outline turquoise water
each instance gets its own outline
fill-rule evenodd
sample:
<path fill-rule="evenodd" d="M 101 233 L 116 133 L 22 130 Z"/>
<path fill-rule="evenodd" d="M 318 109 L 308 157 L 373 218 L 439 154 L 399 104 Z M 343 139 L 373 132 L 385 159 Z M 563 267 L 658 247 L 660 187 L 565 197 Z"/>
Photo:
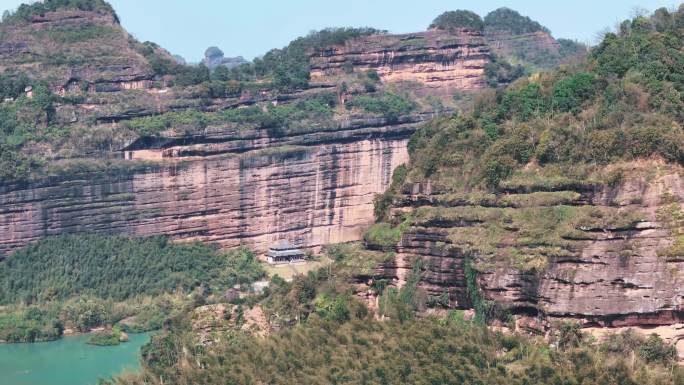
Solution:
<path fill-rule="evenodd" d="M 86 335 L 67 337 L 51 342 L 24 344 L 0 344 L 0 385 L 83 385 L 96 384 L 99 378 L 107 379 L 124 371 L 137 371 L 140 367 L 139 359 L 141 346 L 149 341 L 151 333 L 129 334 L 130 341 L 116 346 L 103 347 L 90 345 L 85 343 L 90 337 Z"/>

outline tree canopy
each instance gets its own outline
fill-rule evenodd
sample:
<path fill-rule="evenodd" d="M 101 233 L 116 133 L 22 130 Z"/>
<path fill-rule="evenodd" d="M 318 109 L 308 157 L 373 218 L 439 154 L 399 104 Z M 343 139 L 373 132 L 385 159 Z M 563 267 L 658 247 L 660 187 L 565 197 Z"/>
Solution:
<path fill-rule="evenodd" d="M 178 290 L 188 292 L 199 286 L 211 288 L 225 288 L 255 280 L 264 274 L 253 253 L 243 250 L 222 254 L 212 247 L 198 243 L 184 244 L 175 244 L 161 237 L 139 239 L 120 236 L 87 235 L 63 235 L 43 239 L 15 252 L 0 264 L 0 303 L 32 302 L 38 300 L 65 299 L 75 295 L 90 294 L 103 298 L 122 300 L 142 294 L 155 295 Z"/>
<path fill-rule="evenodd" d="M 505 7 L 503 7 L 489 13 L 484 19 L 485 29 L 493 31 L 502 31 L 514 34 L 522 34 L 542 31 L 543 32 L 549 32 L 549 30 L 537 22 L 526 16 L 523 16 L 516 11 Z"/>
<path fill-rule="evenodd" d="M 461 28 L 477 31 L 482 31 L 484 28 L 484 23 L 481 17 L 477 14 L 468 10 L 458 10 L 454 11 L 447 11 L 440 15 L 431 23 L 430 28 L 433 28 L 445 30 L 451 30 Z"/>
<path fill-rule="evenodd" d="M 104 0 L 44 0 L 28 4 L 21 4 L 15 12 L 7 12 L 3 15 L 2 22 L 27 21 L 32 17 L 61 9 L 76 9 L 84 11 L 91 11 L 106 14 L 111 14 L 117 23 L 119 21 L 118 17 L 110 4 Z"/>

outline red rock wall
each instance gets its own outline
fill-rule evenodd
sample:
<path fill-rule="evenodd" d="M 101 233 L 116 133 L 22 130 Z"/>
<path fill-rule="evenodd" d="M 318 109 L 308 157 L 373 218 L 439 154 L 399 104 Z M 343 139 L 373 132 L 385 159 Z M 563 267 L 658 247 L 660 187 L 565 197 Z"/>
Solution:
<path fill-rule="evenodd" d="M 458 91 L 478 89 L 487 86 L 484 68 L 489 59 L 489 49 L 482 34 L 465 30 L 451 32 L 435 30 L 431 31 L 399 35 L 374 35 L 351 40 L 343 45 L 331 47 L 315 53 L 310 58 L 312 79 L 321 81 L 331 76 L 339 75 L 351 67 L 355 71 L 376 70 L 384 82 L 409 81 L 419 82 L 430 94 L 452 94 Z"/>
<path fill-rule="evenodd" d="M 584 229 L 591 232 L 593 239 L 568 240 L 568 256 L 549 256 L 547 268 L 540 272 L 522 272 L 503 262 L 486 268 L 479 273 L 479 284 L 486 298 L 502 304 L 516 314 L 533 314 L 548 318 L 572 318 L 578 320 L 585 326 L 613 327 L 671 325 L 684 322 L 684 257 L 667 257 L 658 253 L 673 244 L 683 231 L 681 216 L 684 211 L 684 180 L 682 170 L 656 163 L 636 166 L 624 183 L 616 188 L 605 187 L 591 192 L 583 192 L 584 198 L 576 204 L 637 210 L 642 220 L 629 228 Z M 473 256 L 450 246 L 448 234 L 450 228 L 469 226 L 467 222 L 415 226 L 406 232 L 397 248 L 397 259 L 387 275 L 399 280 L 411 270 L 414 259 L 421 258 L 425 268 L 420 285 L 428 294 L 437 295 L 448 292 L 451 308 L 468 308 L 472 306 L 469 300 L 463 271 L 465 258 Z M 432 204 L 429 188 L 420 187 L 417 194 L 409 194 L 403 204 L 415 207 Z M 650 170 L 650 175 L 644 176 L 644 170 Z M 670 218 L 680 218 L 678 223 Z"/>
<path fill-rule="evenodd" d="M 287 238 L 306 247 L 361 239 L 362 230 L 373 222 L 373 197 L 389 186 L 393 169 L 408 160 L 406 138 L 360 140 L 348 143 L 319 145 L 271 155 L 249 155 L 209 158 L 162 164 L 142 170 L 109 174 L 95 173 L 56 178 L 22 186 L 0 186 L 0 255 L 46 235 L 90 231 L 123 233 L 137 236 L 168 235 L 176 239 L 215 242 L 226 249 L 244 244 L 263 251 L 279 238 Z"/>

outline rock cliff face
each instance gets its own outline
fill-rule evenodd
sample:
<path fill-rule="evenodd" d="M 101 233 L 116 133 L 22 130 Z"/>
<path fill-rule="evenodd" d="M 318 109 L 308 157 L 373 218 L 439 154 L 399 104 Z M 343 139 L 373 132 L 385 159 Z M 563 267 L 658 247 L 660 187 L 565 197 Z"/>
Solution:
<path fill-rule="evenodd" d="M 616 187 L 601 186 L 573 191 L 575 198 L 564 204 L 613 211 L 619 216 L 635 215 L 636 220 L 625 225 L 577 226 L 577 233 L 564 236 L 564 252 L 549 250 L 541 253 L 547 260 L 545 267 L 531 270 L 523 269 L 507 261 L 489 262 L 478 261 L 478 256 L 453 243 L 453 229 L 476 228 L 484 220 L 455 217 L 418 221 L 403 235 L 395 261 L 378 270 L 378 274 L 401 283 L 418 259 L 422 259 L 425 269 L 419 285 L 430 295 L 438 296 L 448 292 L 450 308 L 472 308 L 464 271 L 467 259 L 473 262 L 478 271 L 478 284 L 485 298 L 501 304 L 519 319 L 520 325 L 538 333 L 544 333 L 551 320 L 568 318 L 579 321 L 586 328 L 614 327 L 662 327 L 663 337 L 673 342 L 684 340 L 684 332 L 681 326 L 684 321 L 684 260 L 674 248 L 681 247 L 684 222 L 684 174 L 681 168 L 656 162 L 633 164 L 627 171 L 625 180 Z M 455 208 L 494 210 L 498 207 L 519 210 L 505 194 L 480 206 L 453 198 L 447 204 L 442 194 L 428 183 L 415 186 L 397 201 L 395 213 L 408 212 L 429 207 L 439 207 L 445 211 Z M 514 220 L 508 229 L 513 233 L 520 230 Z M 510 192 L 521 197 L 535 192 Z M 497 247 L 504 248 L 509 240 L 505 237 Z"/>
<path fill-rule="evenodd" d="M 359 239 L 364 228 L 372 223 L 374 194 L 384 191 L 388 187 L 394 167 L 407 161 L 406 139 L 414 129 L 410 127 L 391 136 L 329 143 L 316 146 L 288 147 L 262 152 L 161 163 L 120 172 L 102 173 L 88 173 L 44 180 L 26 184 L 0 186 L 0 254 L 4 255 L 11 250 L 46 235 L 74 232 L 113 232 L 140 236 L 167 235 L 179 240 L 199 240 L 216 243 L 227 248 L 244 244 L 263 251 L 279 238 L 287 238 L 308 247 Z"/>
<path fill-rule="evenodd" d="M 490 53 L 482 33 L 465 30 L 459 30 L 450 32 L 438 30 L 431 31 L 399 35 L 374 35 L 350 40 L 343 45 L 329 47 L 313 54 L 310 59 L 311 63 L 311 74 L 313 79 L 323 79 L 352 70 L 376 70 L 384 82 L 405 81 L 415 81 L 425 86 L 425 92 L 448 95 L 458 91 L 478 89 L 486 86 L 484 67 L 488 62 Z"/>
<path fill-rule="evenodd" d="M 684 275 L 682 258 L 663 254 L 676 240 L 681 228 L 680 218 L 684 210 L 684 180 L 680 170 L 663 173 L 649 180 L 638 178 L 628 180 L 617 188 L 604 188 L 590 194 L 588 204 L 605 207 L 632 208 L 638 210 L 642 218 L 632 226 L 620 228 L 594 228 L 581 230 L 597 236 L 574 240 L 570 248 L 574 252 L 566 257 L 552 259 L 547 270 L 540 275 L 507 273 L 500 269 L 493 269 L 482 276 L 482 283 L 489 297 L 520 307 L 528 306 L 552 317 L 567 317 L 578 318 L 586 325 L 617 326 L 644 325 L 666 325 L 683 319 Z"/>

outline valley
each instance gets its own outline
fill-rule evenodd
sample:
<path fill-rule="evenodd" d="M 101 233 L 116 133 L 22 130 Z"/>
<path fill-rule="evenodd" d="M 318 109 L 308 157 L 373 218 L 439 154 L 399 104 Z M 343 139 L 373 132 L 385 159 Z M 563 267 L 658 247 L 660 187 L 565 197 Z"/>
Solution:
<path fill-rule="evenodd" d="M 626 20 L 593 47 L 553 36 L 547 27 L 513 10 L 500 7 L 483 17 L 466 9 L 439 14 L 423 32 L 395 34 L 372 28 L 328 28 L 300 37 L 253 60 L 226 58 L 218 47 L 209 47 L 201 64 L 188 64 L 153 42 L 140 42 L 122 27 L 114 7 L 102 0 L 43 0 L 6 13 L 0 23 L 0 344 L 0 368 L 3 353 L 30 361 L 61 345 L 89 352 L 104 362 L 65 381 L 108 384 L 391 384 L 684 384 L 684 265 L 684 79 L 684 9 L 661 9 Z M 36 366 L 12 371 L 19 383 L 23 374 L 36 375 L 28 384 L 52 380 L 43 373 L 59 371 L 36 360 Z M 138 356 L 141 361 L 136 373 L 118 373 Z"/>

